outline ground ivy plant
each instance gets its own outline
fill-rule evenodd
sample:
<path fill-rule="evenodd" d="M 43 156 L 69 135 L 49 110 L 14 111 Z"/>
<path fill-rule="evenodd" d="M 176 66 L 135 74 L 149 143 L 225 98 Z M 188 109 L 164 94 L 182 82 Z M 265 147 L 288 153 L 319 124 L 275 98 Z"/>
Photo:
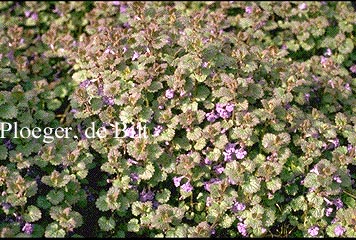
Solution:
<path fill-rule="evenodd" d="M 356 237 L 356 116 L 356 50 L 356 13 L 350 2 L 132 2 L 0 2 L 0 122 L 16 123 L 21 127 L 70 127 L 75 132 L 68 138 L 57 138 L 46 144 L 40 138 L 13 138 L 9 131 L 0 140 L 0 237 L 341 237 Z M 85 130 L 92 127 L 105 129 L 106 137 L 88 137 Z M 127 126 L 119 139 L 112 127 L 117 122 Z M 140 137 L 139 125 L 145 127 L 147 137 Z"/>

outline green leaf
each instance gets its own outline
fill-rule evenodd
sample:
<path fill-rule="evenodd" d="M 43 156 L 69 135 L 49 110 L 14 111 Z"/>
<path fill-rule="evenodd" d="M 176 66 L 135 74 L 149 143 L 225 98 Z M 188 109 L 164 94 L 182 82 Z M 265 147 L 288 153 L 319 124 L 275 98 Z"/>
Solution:
<path fill-rule="evenodd" d="M 255 192 L 259 191 L 260 187 L 260 180 L 259 180 L 254 176 L 252 176 L 248 179 L 250 180 L 242 185 L 243 190 L 247 193 L 257 193 Z"/>
<path fill-rule="evenodd" d="M 41 219 L 42 215 L 41 211 L 40 210 L 40 209 L 33 205 L 31 205 L 27 208 L 28 212 L 29 213 L 25 213 L 24 216 L 24 220 L 27 222 L 34 222 L 40 219 Z"/>
<path fill-rule="evenodd" d="M 133 219 L 130 220 L 127 225 L 127 231 L 130 232 L 138 232 L 140 229 L 140 227 L 138 219 L 133 218 Z"/>
<path fill-rule="evenodd" d="M 106 231 L 111 231 L 111 230 L 115 229 L 116 224 L 114 219 L 111 216 L 108 220 L 106 217 L 103 216 L 99 218 L 98 223 L 101 230 Z"/>
<path fill-rule="evenodd" d="M 7 104 L 5 104 L 0 107 L 0 118 L 5 119 L 12 119 L 16 117 L 18 113 L 17 107 L 13 105 Z"/>
<path fill-rule="evenodd" d="M 282 185 L 282 183 L 280 179 L 281 178 L 275 178 L 270 181 L 266 183 L 267 189 L 271 190 L 273 193 L 280 189 Z"/>
<path fill-rule="evenodd" d="M 151 92 L 155 92 L 163 88 L 163 84 L 162 83 L 157 81 L 153 81 L 149 87 L 148 86 L 148 91 Z"/>
<path fill-rule="evenodd" d="M 158 202 L 161 203 L 165 203 L 169 201 L 171 194 L 170 190 L 169 190 L 165 188 L 164 189 L 156 193 L 155 197 Z"/>
<path fill-rule="evenodd" d="M 60 228 L 58 224 L 56 223 L 51 223 L 46 227 L 45 236 L 47 238 L 64 238 L 66 234 L 64 229 Z"/>
<path fill-rule="evenodd" d="M 109 210 L 110 209 L 108 204 L 106 195 L 101 195 L 103 196 L 100 196 L 97 200 L 95 204 L 96 204 L 96 206 L 99 210 L 104 212 Z"/>
<path fill-rule="evenodd" d="M 47 197 L 48 201 L 52 203 L 54 205 L 56 205 L 60 203 L 64 200 L 64 194 L 63 190 L 51 190 L 47 195 Z"/>
<path fill-rule="evenodd" d="M 210 95 L 210 91 L 209 88 L 204 85 L 201 85 L 197 87 L 196 93 L 195 97 L 197 101 L 203 101 Z"/>
<path fill-rule="evenodd" d="M 5 145 L 0 145 L 0 160 L 4 160 L 6 159 L 8 155 L 8 151 Z"/>

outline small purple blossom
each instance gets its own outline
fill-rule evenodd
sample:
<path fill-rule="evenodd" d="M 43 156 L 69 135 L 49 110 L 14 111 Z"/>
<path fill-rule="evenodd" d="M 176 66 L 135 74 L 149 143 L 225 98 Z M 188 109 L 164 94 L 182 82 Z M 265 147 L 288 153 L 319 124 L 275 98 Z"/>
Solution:
<path fill-rule="evenodd" d="M 253 12 L 253 7 L 251 6 L 246 6 L 245 9 L 245 13 L 250 14 Z"/>
<path fill-rule="evenodd" d="M 33 230 L 33 225 L 29 223 L 25 223 L 25 224 L 22 229 L 22 231 L 26 234 L 32 234 Z"/>
<path fill-rule="evenodd" d="M 338 198 L 334 200 L 333 203 L 336 207 L 337 209 L 338 211 L 338 209 L 343 208 L 344 205 L 343 204 L 342 200 L 339 198 Z"/>
<path fill-rule="evenodd" d="M 104 96 L 103 99 L 103 103 L 107 105 L 112 106 L 115 104 L 114 98 L 106 96 Z"/>
<path fill-rule="evenodd" d="M 154 129 L 153 136 L 156 137 L 160 135 L 163 130 L 163 127 L 159 125 L 157 126 L 155 126 Z"/>
<path fill-rule="evenodd" d="M 173 177 L 173 180 L 175 187 L 179 187 L 181 183 L 181 180 L 185 177 L 183 176 L 179 177 Z"/>
<path fill-rule="evenodd" d="M 137 182 L 139 179 L 139 175 L 136 173 L 131 173 L 130 176 L 132 182 Z"/>
<path fill-rule="evenodd" d="M 313 226 L 309 228 L 308 231 L 309 234 L 314 237 L 315 236 L 317 236 L 319 232 L 319 227 L 317 226 Z"/>
<path fill-rule="evenodd" d="M 134 51 L 133 58 L 132 56 L 132 61 L 133 61 L 139 58 L 139 56 L 140 56 L 138 52 Z"/>
<path fill-rule="evenodd" d="M 244 157 L 248 154 L 247 153 L 243 148 L 238 148 L 240 149 L 235 150 L 235 154 L 237 159 L 242 160 L 240 159 L 246 158 Z"/>
<path fill-rule="evenodd" d="M 353 148 L 352 144 L 348 144 L 347 149 L 348 153 L 350 153 L 351 152 Z"/>
<path fill-rule="evenodd" d="M 204 164 L 207 165 L 213 164 L 212 163 L 212 162 L 209 158 L 205 158 L 204 160 Z"/>
<path fill-rule="evenodd" d="M 217 174 L 222 174 L 224 172 L 225 168 L 223 166 L 219 165 L 215 166 L 214 165 L 214 169 Z"/>
<path fill-rule="evenodd" d="M 208 66 L 208 62 L 203 62 L 202 65 L 203 68 L 207 68 Z"/>
<path fill-rule="evenodd" d="M 153 192 L 150 190 L 149 189 L 146 193 L 146 190 L 143 190 L 140 194 L 140 201 L 143 202 L 151 201 L 153 200 L 155 195 L 154 192 Z"/>
<path fill-rule="evenodd" d="M 329 59 L 323 56 L 321 56 L 320 62 L 323 66 L 324 65 L 327 63 L 327 59 Z"/>
<path fill-rule="evenodd" d="M 231 210 L 236 213 L 237 212 L 245 210 L 246 206 L 246 205 L 242 203 L 236 202 L 233 206 Z"/>
<path fill-rule="evenodd" d="M 338 176 L 334 176 L 333 179 L 334 181 L 338 183 L 342 183 L 341 177 L 337 175 Z"/>
<path fill-rule="evenodd" d="M 302 4 L 299 4 L 298 8 L 300 9 L 298 10 L 303 10 L 307 9 L 307 4 L 305 3 L 301 3 Z"/>
<path fill-rule="evenodd" d="M 315 166 L 309 171 L 316 174 L 317 175 L 319 175 L 320 174 L 318 170 L 318 166 L 317 165 L 313 165 Z"/>
<path fill-rule="evenodd" d="M 138 162 L 130 158 L 127 159 L 127 160 L 129 164 L 135 165 L 139 163 Z"/>
<path fill-rule="evenodd" d="M 10 139 L 7 139 L 3 141 L 6 148 L 9 150 L 13 148 L 13 146 Z"/>
<path fill-rule="evenodd" d="M 323 54 L 326 56 L 331 56 L 332 54 L 332 50 L 329 48 L 327 48 L 326 52 Z"/>
<path fill-rule="evenodd" d="M 190 192 L 194 189 L 193 188 L 189 181 L 185 183 L 186 184 L 181 185 L 181 189 L 186 192 Z"/>
<path fill-rule="evenodd" d="M 240 234 L 244 236 L 247 236 L 247 228 L 246 230 L 247 225 L 243 223 L 241 223 L 241 222 L 237 224 L 237 228 Z"/>
<path fill-rule="evenodd" d="M 207 207 L 211 206 L 212 202 L 213 204 L 213 199 L 212 198 L 208 196 L 206 200 L 206 206 L 209 206 Z"/>
<path fill-rule="evenodd" d="M 204 182 L 204 189 L 210 192 L 210 187 L 212 184 L 221 182 L 221 180 L 217 178 L 214 178 L 210 179 L 208 182 Z"/>
<path fill-rule="evenodd" d="M 167 99 L 172 99 L 174 96 L 174 90 L 172 89 L 168 89 L 167 91 L 166 89 L 165 96 Z"/>
<path fill-rule="evenodd" d="M 120 13 L 125 13 L 127 8 L 124 4 L 121 4 L 120 7 Z"/>
<path fill-rule="evenodd" d="M 206 118 L 209 122 L 213 122 L 217 120 L 218 118 L 218 116 L 214 113 L 216 112 L 212 111 L 208 113 L 206 113 Z"/>
<path fill-rule="evenodd" d="M 27 10 L 23 13 L 26 15 L 24 16 L 28 18 L 29 16 L 30 18 L 30 16 L 32 12 L 29 10 Z"/>
<path fill-rule="evenodd" d="M 337 237 L 341 236 L 342 235 L 343 235 L 346 230 L 345 228 L 340 225 L 339 224 L 336 228 L 335 226 L 334 232 Z"/>
<path fill-rule="evenodd" d="M 112 4 L 115 6 L 119 6 L 120 5 L 120 1 L 112 1 Z"/>
<path fill-rule="evenodd" d="M 304 96 L 304 97 L 307 102 L 309 102 L 310 96 L 309 92 L 308 94 L 307 92 Z"/>
<path fill-rule="evenodd" d="M 38 14 L 35 12 L 31 14 L 31 18 L 36 21 L 38 20 Z"/>
<path fill-rule="evenodd" d="M 131 125 L 131 127 L 124 130 L 125 134 L 125 137 L 134 138 L 135 138 L 136 132 L 133 125 L 132 127 Z"/>
<path fill-rule="evenodd" d="M 356 73 L 356 64 L 353 65 L 349 68 L 352 73 Z"/>
<path fill-rule="evenodd" d="M 328 217 L 332 214 L 333 210 L 333 208 L 331 207 L 327 208 L 325 211 L 325 215 Z"/>
<path fill-rule="evenodd" d="M 351 91 L 351 88 L 349 83 L 346 83 L 344 86 L 347 91 Z"/>
<path fill-rule="evenodd" d="M 4 202 L 1 204 L 4 209 L 6 210 L 10 209 L 12 205 L 10 203 Z"/>

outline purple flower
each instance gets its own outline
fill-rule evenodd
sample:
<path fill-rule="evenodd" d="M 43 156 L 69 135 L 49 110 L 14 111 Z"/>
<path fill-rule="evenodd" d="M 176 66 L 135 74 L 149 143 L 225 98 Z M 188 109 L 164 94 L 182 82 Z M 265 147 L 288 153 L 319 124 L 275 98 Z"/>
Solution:
<path fill-rule="evenodd" d="M 239 159 L 239 160 L 244 158 L 247 154 L 247 152 L 242 148 L 238 148 L 240 149 L 235 150 L 235 154 L 237 159 Z"/>
<path fill-rule="evenodd" d="M 213 204 L 213 199 L 212 198 L 208 196 L 206 200 L 206 206 L 211 206 L 212 202 Z"/>
<path fill-rule="evenodd" d="M 323 54 L 326 56 L 331 56 L 332 54 L 332 52 L 330 48 L 327 48 L 326 52 Z"/>
<path fill-rule="evenodd" d="M 353 73 L 356 73 L 356 64 L 355 64 L 350 67 L 350 71 Z"/>
<path fill-rule="evenodd" d="M 317 236 L 319 231 L 319 227 L 315 226 L 313 226 L 308 229 L 308 233 L 312 236 Z"/>
<path fill-rule="evenodd" d="M 30 16 L 32 12 L 29 10 L 27 10 L 23 13 L 26 15 L 24 16 L 28 18 L 29 16 L 30 18 Z"/>
<path fill-rule="evenodd" d="M 233 206 L 231 210 L 236 213 L 237 212 L 245 210 L 246 206 L 246 205 L 242 203 L 236 202 Z"/>
<path fill-rule="evenodd" d="M 13 148 L 13 146 L 10 139 L 5 140 L 3 141 L 6 148 L 9 150 Z"/>
<path fill-rule="evenodd" d="M 125 13 L 127 8 L 125 5 L 121 4 L 120 7 L 120 13 Z"/>
<path fill-rule="evenodd" d="M 253 12 L 253 7 L 251 6 L 246 6 L 245 9 L 245 13 L 250 14 Z"/>
<path fill-rule="evenodd" d="M 132 181 L 133 182 L 137 182 L 139 179 L 139 175 L 136 173 L 132 173 L 131 172 L 130 177 Z"/>
<path fill-rule="evenodd" d="M 154 126 L 154 131 L 153 136 L 155 137 L 159 136 L 162 131 L 163 131 L 163 127 L 159 125 L 155 127 Z"/>
<path fill-rule="evenodd" d="M 212 111 L 208 113 L 206 113 L 206 117 L 209 122 L 213 122 L 218 119 L 218 116 L 214 113 L 216 112 Z"/>
<path fill-rule="evenodd" d="M 183 176 L 179 177 L 173 177 L 173 180 L 175 187 L 179 187 L 180 185 L 181 180 L 185 177 Z"/>
<path fill-rule="evenodd" d="M 166 98 L 171 99 L 174 97 L 174 90 L 172 89 L 168 89 L 167 91 L 166 89 L 165 96 Z"/>
<path fill-rule="evenodd" d="M 112 1 L 112 4 L 115 6 L 119 6 L 120 5 L 120 1 Z"/>
<path fill-rule="evenodd" d="M 241 223 L 241 222 L 237 224 L 237 228 L 240 234 L 244 236 L 247 236 L 247 231 L 246 229 L 247 225 L 243 223 Z"/>
<path fill-rule="evenodd" d="M 182 190 L 186 192 L 190 192 L 194 189 L 193 188 L 190 183 L 189 181 L 185 183 L 186 184 L 181 185 Z"/>
<path fill-rule="evenodd" d="M 333 179 L 334 181 L 338 183 L 342 183 L 341 177 L 337 175 L 338 176 L 334 176 Z"/>
<path fill-rule="evenodd" d="M 307 4 L 305 3 L 301 3 L 303 4 L 299 4 L 298 8 L 300 9 L 298 10 L 303 10 L 307 9 Z"/>
<path fill-rule="evenodd" d="M 309 92 L 308 94 L 307 92 L 304 96 L 304 97 L 307 102 L 309 102 L 310 96 Z"/>
<path fill-rule="evenodd" d="M 214 166 L 214 169 L 217 174 L 220 174 L 224 172 L 225 168 L 219 164 L 220 165 Z"/>
<path fill-rule="evenodd" d="M 217 178 L 213 178 L 211 179 L 207 182 L 204 182 L 204 189 L 210 192 L 210 186 L 215 183 L 221 182 L 221 180 Z"/>
<path fill-rule="evenodd" d="M 131 125 L 131 127 L 124 130 L 125 134 L 125 138 L 126 137 L 134 138 L 136 134 L 136 132 L 133 125 L 132 127 Z"/>
<path fill-rule="evenodd" d="M 333 211 L 333 208 L 331 207 L 330 207 L 325 210 L 325 214 L 328 218 L 330 216 Z"/>
<path fill-rule="evenodd" d="M 129 163 L 133 165 L 139 164 L 138 163 L 138 162 L 130 158 L 127 159 L 128 163 Z"/>
<path fill-rule="evenodd" d="M 348 144 L 347 148 L 348 152 L 349 154 L 353 148 L 352 144 Z"/>
<path fill-rule="evenodd" d="M 207 68 L 208 64 L 208 62 L 203 62 L 202 65 L 203 68 Z"/>
<path fill-rule="evenodd" d="M 139 56 L 140 56 L 138 52 L 134 51 L 133 58 L 132 56 L 132 61 L 133 61 L 139 58 Z"/>
<path fill-rule="evenodd" d="M 154 194 L 155 196 L 154 192 L 153 192 L 150 190 L 149 189 L 146 193 L 146 190 L 143 190 L 140 194 L 140 201 L 143 202 L 152 201 L 154 198 Z"/>
<path fill-rule="evenodd" d="M 337 210 L 341 208 L 343 208 L 343 203 L 341 199 L 339 198 L 335 199 L 335 201 L 334 199 L 333 204 L 336 206 Z"/>
<path fill-rule="evenodd" d="M 1 204 L 4 209 L 7 210 L 11 208 L 11 204 L 6 202 L 4 202 Z"/>
<path fill-rule="evenodd" d="M 36 21 L 38 20 L 38 14 L 34 12 L 34 13 L 31 14 L 31 18 Z"/>
<path fill-rule="evenodd" d="M 23 232 L 27 234 L 32 234 L 33 230 L 33 225 L 29 223 L 25 223 L 25 224 L 22 229 Z"/>
<path fill-rule="evenodd" d="M 351 87 L 350 87 L 349 83 L 346 83 L 344 86 L 346 90 L 351 91 Z"/>
<path fill-rule="evenodd" d="M 110 106 L 113 106 L 115 102 L 114 103 L 114 98 L 106 96 L 104 96 L 103 99 L 103 103 Z"/>
<path fill-rule="evenodd" d="M 228 103 L 225 108 L 226 108 L 227 111 L 231 113 L 232 111 L 233 113 L 234 108 L 234 104 L 232 103 Z"/>
<path fill-rule="evenodd" d="M 319 173 L 317 165 L 313 165 L 315 166 L 309 171 L 315 173 L 317 175 L 319 175 Z"/>
<path fill-rule="evenodd" d="M 79 86 L 81 87 L 79 88 L 86 88 L 90 85 L 91 85 L 92 82 L 89 80 L 85 80 L 81 82 Z"/>
<path fill-rule="evenodd" d="M 210 165 L 212 162 L 210 159 L 206 158 L 204 160 L 204 164 L 206 165 Z"/>
<path fill-rule="evenodd" d="M 323 66 L 324 65 L 327 63 L 327 59 L 329 59 L 323 56 L 321 56 L 320 62 Z"/>
<path fill-rule="evenodd" d="M 346 230 L 345 228 L 339 225 L 334 229 L 335 236 L 336 235 L 338 237 L 342 235 L 343 235 Z"/>

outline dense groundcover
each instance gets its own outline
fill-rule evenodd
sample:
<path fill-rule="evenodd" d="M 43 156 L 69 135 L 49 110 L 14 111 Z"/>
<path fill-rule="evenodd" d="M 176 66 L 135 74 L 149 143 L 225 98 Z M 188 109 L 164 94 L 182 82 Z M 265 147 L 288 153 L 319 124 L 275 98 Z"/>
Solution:
<path fill-rule="evenodd" d="M 356 97 L 356 14 L 350 2 L 229 2 L 0 2 L 0 237 L 138 237 L 251 237 L 264 236 L 295 237 L 356 237 Z M 72 128 L 68 136 L 15 137 L 15 122 L 19 129 Z M 86 134 L 89 128 L 99 129 L 96 136 Z M 121 127 L 120 136 L 116 135 L 118 123 Z"/>

